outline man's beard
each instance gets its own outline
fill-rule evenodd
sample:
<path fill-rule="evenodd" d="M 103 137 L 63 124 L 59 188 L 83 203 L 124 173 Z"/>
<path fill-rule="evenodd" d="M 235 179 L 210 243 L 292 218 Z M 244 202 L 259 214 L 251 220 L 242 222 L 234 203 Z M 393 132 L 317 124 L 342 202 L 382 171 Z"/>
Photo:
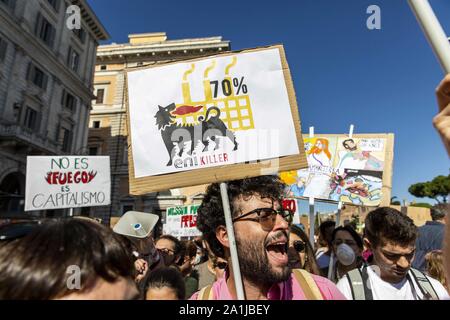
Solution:
<path fill-rule="evenodd" d="M 249 239 L 241 239 L 236 237 L 238 252 L 239 263 L 242 276 L 248 281 L 256 285 L 272 285 L 280 282 L 287 281 L 290 277 L 292 270 L 288 264 L 279 271 L 274 270 L 269 261 L 266 250 L 264 241 L 256 242 Z"/>

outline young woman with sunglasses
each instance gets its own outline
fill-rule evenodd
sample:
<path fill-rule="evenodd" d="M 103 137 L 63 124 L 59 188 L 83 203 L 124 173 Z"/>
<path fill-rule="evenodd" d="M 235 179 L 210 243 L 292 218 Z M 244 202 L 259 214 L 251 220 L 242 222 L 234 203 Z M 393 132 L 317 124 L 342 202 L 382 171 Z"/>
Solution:
<path fill-rule="evenodd" d="M 313 248 L 309 242 L 308 237 L 301 227 L 295 225 L 291 225 L 290 228 L 289 244 L 289 248 L 288 253 L 290 266 L 293 268 L 300 268 L 304 269 L 313 274 L 320 275 L 320 270 L 316 261 Z"/>

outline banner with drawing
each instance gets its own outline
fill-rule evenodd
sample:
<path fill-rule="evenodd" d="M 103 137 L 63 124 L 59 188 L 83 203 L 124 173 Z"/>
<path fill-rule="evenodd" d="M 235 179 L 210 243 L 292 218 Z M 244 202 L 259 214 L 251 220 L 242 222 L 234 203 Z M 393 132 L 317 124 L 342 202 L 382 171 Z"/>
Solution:
<path fill-rule="evenodd" d="M 392 174 L 393 146 L 393 135 L 356 135 L 351 138 L 341 135 L 320 135 L 320 136 L 304 138 L 304 144 L 309 168 L 297 171 L 284 172 L 279 175 L 283 181 L 289 185 L 289 196 L 306 198 L 313 197 L 317 199 L 328 200 L 356 205 L 373 206 L 378 206 L 390 199 L 390 193 Z"/>
<path fill-rule="evenodd" d="M 197 210 L 200 205 L 190 205 L 186 206 L 171 207 L 166 210 L 166 222 L 163 226 L 163 233 L 171 235 L 178 238 L 183 237 L 192 237 L 201 236 L 202 234 L 197 228 Z"/>
<path fill-rule="evenodd" d="M 229 55 L 211 57 L 189 62 L 182 62 L 128 72 L 128 90 L 129 120 L 134 170 L 134 177 L 138 178 L 275 158 L 300 154 L 287 86 L 285 82 L 285 72 L 278 47 L 256 51 L 237 53 Z"/>

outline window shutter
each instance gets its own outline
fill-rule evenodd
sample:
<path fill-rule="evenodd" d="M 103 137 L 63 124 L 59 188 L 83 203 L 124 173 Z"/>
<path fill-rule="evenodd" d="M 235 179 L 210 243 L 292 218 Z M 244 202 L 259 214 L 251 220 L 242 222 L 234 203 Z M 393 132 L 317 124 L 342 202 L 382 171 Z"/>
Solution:
<path fill-rule="evenodd" d="M 68 145 L 67 148 L 66 152 L 68 153 L 72 153 L 71 152 L 73 148 L 72 147 L 73 138 L 74 134 L 73 133 L 73 128 L 69 133 Z"/>
<path fill-rule="evenodd" d="M 49 25 L 49 33 L 50 33 L 48 41 L 48 45 L 53 49 L 54 42 L 56 33 L 56 29 L 51 25 Z"/>
<path fill-rule="evenodd" d="M 54 5 L 55 11 L 59 13 L 60 6 L 60 2 L 62 1 L 59 0 L 55 0 L 54 3 Z"/>
<path fill-rule="evenodd" d="M 34 130 L 38 133 L 40 132 L 42 117 L 42 112 L 37 112 L 36 123 L 35 121 L 35 126 Z"/>
<path fill-rule="evenodd" d="M 72 54 L 72 47 L 69 46 L 68 54 L 67 59 L 67 64 L 70 68 L 71 64 L 71 62 L 72 58 L 71 60 Z"/>
<path fill-rule="evenodd" d="M 4 61 L 5 57 L 6 57 L 7 43 L 7 42 L 0 38 L 0 62 Z"/>
<path fill-rule="evenodd" d="M 55 138 L 55 142 L 56 141 L 58 145 L 59 143 L 60 133 L 61 129 L 61 125 L 59 123 L 56 130 Z"/>
<path fill-rule="evenodd" d="M 78 99 L 75 97 L 74 96 L 73 102 L 71 108 L 72 112 L 76 112 L 78 104 Z"/>
<path fill-rule="evenodd" d="M 64 106 L 65 104 L 66 90 L 64 89 L 62 89 L 61 98 L 61 106 Z"/>
<path fill-rule="evenodd" d="M 36 19 L 35 32 L 35 33 L 40 39 L 41 33 L 40 35 L 41 31 L 42 20 L 42 16 L 39 12 Z"/>
<path fill-rule="evenodd" d="M 48 75 L 44 73 L 43 75 L 42 88 L 45 92 L 47 89 L 49 76 Z"/>
<path fill-rule="evenodd" d="M 29 61 L 27 69 L 26 80 L 30 81 L 32 77 L 32 63 L 30 62 Z"/>

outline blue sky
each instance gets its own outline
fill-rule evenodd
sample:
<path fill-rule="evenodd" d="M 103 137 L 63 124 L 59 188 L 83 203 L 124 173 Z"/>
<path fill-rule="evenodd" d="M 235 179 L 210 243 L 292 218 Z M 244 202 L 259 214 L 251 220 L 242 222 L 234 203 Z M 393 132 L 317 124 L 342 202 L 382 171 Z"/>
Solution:
<path fill-rule="evenodd" d="M 296 91 L 304 133 L 313 125 L 317 133 L 347 133 L 351 123 L 355 125 L 355 133 L 392 133 L 396 134 L 392 195 L 410 201 L 415 200 L 406 190 L 413 183 L 429 180 L 437 175 L 449 173 L 449 160 L 431 122 L 437 111 L 434 90 L 443 77 L 443 73 L 409 7 L 406 0 L 320 0 L 240 1 L 230 0 L 222 2 L 206 1 L 88 0 L 96 13 L 111 35 L 111 42 L 128 42 L 127 34 L 164 31 L 172 39 L 220 36 L 231 41 L 232 49 L 236 50 L 280 43 L 284 44 Z M 430 1 L 446 32 L 450 37 L 450 0 L 433 0 Z M 381 8 L 381 30 L 368 30 L 366 26 L 367 15 L 366 10 L 373 3 Z"/>

